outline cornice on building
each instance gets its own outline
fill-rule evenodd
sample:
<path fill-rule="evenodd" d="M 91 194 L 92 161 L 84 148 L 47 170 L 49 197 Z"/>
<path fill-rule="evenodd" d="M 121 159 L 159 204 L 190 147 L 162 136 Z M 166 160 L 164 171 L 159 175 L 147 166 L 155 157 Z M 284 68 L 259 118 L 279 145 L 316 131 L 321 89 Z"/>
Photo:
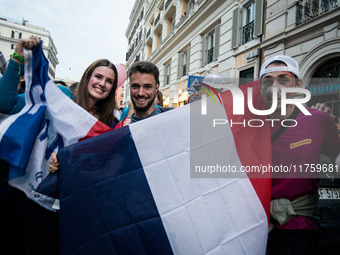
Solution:
<path fill-rule="evenodd" d="M 4 26 L 10 28 L 19 30 L 25 32 L 37 34 L 43 36 L 50 37 L 50 32 L 41 27 L 39 27 L 40 29 L 33 28 L 32 26 L 30 27 L 26 25 L 22 25 L 14 23 L 12 23 L 6 20 L 0 19 L 0 26 Z"/>
<path fill-rule="evenodd" d="M 139 54 L 142 49 L 143 45 L 143 43 L 139 43 L 132 54 L 131 55 L 129 59 L 133 59 Z"/>
<path fill-rule="evenodd" d="M 153 19 L 157 9 L 157 4 L 156 6 L 157 1 L 155 0 L 153 0 L 148 6 L 147 4 L 145 15 L 145 20 L 146 22 L 150 22 Z"/>
<path fill-rule="evenodd" d="M 299 44 L 304 41 L 313 39 L 323 33 L 323 27 L 338 21 L 340 13 L 340 8 L 337 8 L 330 11 L 323 15 L 318 16 L 310 20 L 298 25 L 291 26 L 282 31 L 274 36 L 268 38 L 267 39 L 265 35 L 261 44 L 261 48 L 270 48 L 274 47 L 279 43 L 287 41 L 294 41 L 291 46 Z M 273 21 L 273 19 L 268 19 L 270 20 L 266 20 L 264 28 L 266 28 L 269 21 Z M 279 16 L 286 15 L 286 12 L 285 12 Z M 274 18 L 278 18 L 278 16 Z"/>
<path fill-rule="evenodd" d="M 136 0 L 132 10 L 129 17 L 130 22 L 129 23 L 125 33 L 126 38 L 129 38 L 131 31 L 134 27 L 136 22 L 139 17 L 141 10 L 144 8 L 145 0 Z"/>
<path fill-rule="evenodd" d="M 3 36 L 0 35 L 0 41 L 5 41 L 11 43 L 17 43 L 18 40 L 16 39 Z"/>
<path fill-rule="evenodd" d="M 50 61 L 50 66 L 49 75 L 53 76 L 55 71 L 56 66 L 59 62 L 57 56 L 57 50 L 53 40 L 51 36 L 50 32 L 43 27 L 29 24 L 26 20 L 23 20 L 22 24 L 10 20 L 6 18 L 0 17 L 0 27 L 3 27 L 7 34 L 0 34 L 0 41 L 7 42 L 10 50 L 11 44 L 18 44 L 18 39 L 12 38 L 8 31 L 8 30 L 17 31 L 26 34 L 23 36 L 27 36 L 27 34 L 36 36 L 42 38 L 43 42 L 43 50 L 46 56 Z"/>

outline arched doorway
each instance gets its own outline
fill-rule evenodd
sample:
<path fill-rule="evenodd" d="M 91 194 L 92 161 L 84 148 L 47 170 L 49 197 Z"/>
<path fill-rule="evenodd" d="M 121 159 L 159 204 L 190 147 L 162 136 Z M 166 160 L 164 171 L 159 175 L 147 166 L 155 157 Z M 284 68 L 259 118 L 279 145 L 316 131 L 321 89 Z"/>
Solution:
<path fill-rule="evenodd" d="M 313 73 L 309 82 L 309 86 L 306 88 L 310 90 L 312 97 L 308 104 L 309 107 L 318 103 L 324 103 L 332 109 L 332 114 L 338 117 L 340 116 L 340 57 L 335 57 L 329 59 L 321 64 Z"/>

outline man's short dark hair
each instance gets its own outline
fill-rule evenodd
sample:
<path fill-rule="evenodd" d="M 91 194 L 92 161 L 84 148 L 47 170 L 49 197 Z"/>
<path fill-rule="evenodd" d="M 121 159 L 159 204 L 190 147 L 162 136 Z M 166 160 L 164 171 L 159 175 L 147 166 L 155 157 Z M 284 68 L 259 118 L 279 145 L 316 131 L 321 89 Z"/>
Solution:
<path fill-rule="evenodd" d="M 150 62 L 146 61 L 139 61 L 141 62 L 136 62 L 129 68 L 128 77 L 131 78 L 131 75 L 138 72 L 143 74 L 144 73 L 153 74 L 154 78 L 155 78 L 156 84 L 159 84 L 159 71 L 157 67 L 157 66 Z"/>

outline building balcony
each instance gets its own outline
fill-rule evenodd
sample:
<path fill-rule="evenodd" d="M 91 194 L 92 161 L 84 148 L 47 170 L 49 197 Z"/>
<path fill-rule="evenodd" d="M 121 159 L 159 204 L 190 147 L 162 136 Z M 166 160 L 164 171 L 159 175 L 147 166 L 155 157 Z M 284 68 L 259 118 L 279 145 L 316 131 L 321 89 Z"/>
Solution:
<path fill-rule="evenodd" d="M 214 58 L 214 47 L 213 47 L 209 49 L 208 52 L 207 59 L 208 57 L 208 63 L 209 63 L 213 62 Z"/>
<path fill-rule="evenodd" d="M 168 7 L 169 7 L 172 1 L 173 0 L 168 0 L 165 2 L 165 6 L 164 6 L 166 10 Z"/>
<path fill-rule="evenodd" d="M 182 67 L 182 76 L 185 76 L 187 73 L 187 66 L 185 63 Z"/>
<path fill-rule="evenodd" d="M 340 4 L 340 0 L 298 0 L 296 4 L 296 25 L 299 25 L 314 18 L 324 14 L 334 9 L 339 8 Z"/>
<path fill-rule="evenodd" d="M 133 58 L 140 52 L 142 45 L 142 43 L 137 43 L 139 44 L 133 45 L 133 47 L 129 49 L 129 50 L 126 54 L 126 61 L 130 61 Z"/>
<path fill-rule="evenodd" d="M 173 17 L 173 15 L 176 11 L 176 1 L 174 0 L 167 0 L 165 3 L 164 13 L 164 17 L 168 19 Z"/>
<path fill-rule="evenodd" d="M 155 20 L 155 27 L 157 25 L 160 19 L 161 13 L 159 13 Z"/>
<path fill-rule="evenodd" d="M 146 34 L 146 38 L 145 43 L 149 45 L 152 44 L 153 38 L 153 36 L 151 34 L 151 27 L 150 30 L 149 29 L 147 36 Z"/>
<path fill-rule="evenodd" d="M 253 40 L 254 40 L 254 21 L 253 21 L 249 23 L 245 26 L 244 25 L 243 29 L 242 44 L 245 44 Z"/>
<path fill-rule="evenodd" d="M 147 31 L 146 35 L 146 39 L 148 39 L 151 33 L 151 28 Z"/>
<path fill-rule="evenodd" d="M 161 33 L 163 24 L 163 11 L 161 11 L 156 18 L 154 24 L 154 32 L 157 33 Z"/>
<path fill-rule="evenodd" d="M 152 26 L 147 32 L 146 34 L 145 41 L 146 44 L 152 44 L 152 39 L 153 41 L 152 35 L 151 31 L 152 33 Z"/>
<path fill-rule="evenodd" d="M 185 24 L 185 22 L 188 18 L 189 15 L 186 11 L 180 18 L 177 24 L 176 23 L 176 28 L 179 28 L 184 22 Z"/>

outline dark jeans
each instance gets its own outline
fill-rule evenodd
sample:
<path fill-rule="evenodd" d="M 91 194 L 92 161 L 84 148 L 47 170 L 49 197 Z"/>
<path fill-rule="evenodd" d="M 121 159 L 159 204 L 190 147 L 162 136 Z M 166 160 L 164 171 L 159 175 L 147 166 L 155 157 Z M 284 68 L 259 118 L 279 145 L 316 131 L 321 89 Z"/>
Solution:
<path fill-rule="evenodd" d="M 8 185 L 8 164 L 0 159 L 0 229 L 1 233 L 0 244 L 0 254 L 21 255 L 43 255 L 58 254 L 59 217 L 58 213 L 52 212 L 40 206 L 32 200 L 28 199 L 24 193 Z"/>
<path fill-rule="evenodd" d="M 320 244 L 321 240 L 321 230 L 286 230 L 274 228 L 269 234 L 268 237 L 267 251 L 266 255 L 310 255 L 315 254 Z"/>

